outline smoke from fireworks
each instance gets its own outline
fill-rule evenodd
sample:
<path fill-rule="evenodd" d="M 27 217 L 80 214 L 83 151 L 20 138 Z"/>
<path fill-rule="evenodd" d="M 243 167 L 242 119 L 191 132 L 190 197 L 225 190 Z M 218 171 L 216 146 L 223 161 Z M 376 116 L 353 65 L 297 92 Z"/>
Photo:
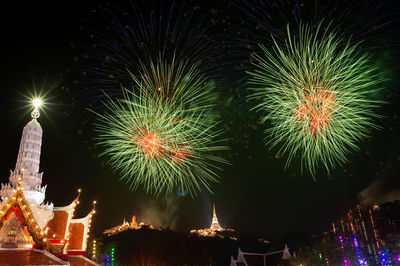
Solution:
<path fill-rule="evenodd" d="M 168 64 L 160 62 L 150 66 L 151 71 L 143 70 L 140 79 L 132 76 L 136 92 L 124 89 L 122 98 L 116 100 L 109 98 L 106 104 L 108 110 L 105 115 L 97 113 L 99 118 L 95 128 L 99 134 L 99 145 L 104 146 L 104 153 L 109 159 L 110 166 L 121 174 L 134 190 L 139 186 L 144 187 L 148 193 L 157 195 L 164 192 L 168 194 L 178 187 L 194 195 L 203 188 L 211 191 L 210 185 L 218 179 L 214 171 L 218 168 L 215 163 L 225 163 L 225 160 L 213 153 L 226 149 L 218 144 L 221 132 L 216 129 L 217 124 L 215 116 L 212 112 L 215 95 L 212 89 L 198 73 L 195 67 L 188 68 L 181 62 L 176 69 L 175 63 Z"/>
<path fill-rule="evenodd" d="M 320 25 L 312 35 L 309 26 L 300 25 L 298 37 L 292 36 L 288 25 L 285 45 L 280 46 L 276 41 L 271 50 L 261 46 L 263 54 L 253 54 L 255 71 L 251 72 L 252 78 L 249 84 L 253 85 L 251 98 L 259 100 L 255 109 L 264 113 L 261 122 L 271 121 L 271 127 L 265 131 L 271 147 L 279 146 L 279 154 L 287 155 L 286 168 L 297 154 L 301 157 L 301 169 L 306 169 L 314 176 L 319 165 L 323 164 L 328 172 L 338 164 L 344 163 L 350 151 L 358 149 L 358 143 L 369 135 L 370 128 L 376 127 L 372 120 L 378 116 L 374 112 L 379 103 L 374 97 L 379 90 L 378 86 L 381 81 L 374 67 L 370 65 L 367 55 L 359 52 L 358 47 L 342 40 L 333 33 L 319 33 Z"/>

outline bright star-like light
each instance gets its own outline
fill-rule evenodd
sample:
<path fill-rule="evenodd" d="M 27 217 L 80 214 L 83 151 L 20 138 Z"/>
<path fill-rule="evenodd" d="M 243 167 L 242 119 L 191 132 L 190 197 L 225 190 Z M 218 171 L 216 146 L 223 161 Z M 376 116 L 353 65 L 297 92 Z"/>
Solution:
<path fill-rule="evenodd" d="M 32 104 L 33 104 L 35 108 L 39 108 L 43 103 L 43 102 L 40 98 L 36 98 L 32 100 Z"/>

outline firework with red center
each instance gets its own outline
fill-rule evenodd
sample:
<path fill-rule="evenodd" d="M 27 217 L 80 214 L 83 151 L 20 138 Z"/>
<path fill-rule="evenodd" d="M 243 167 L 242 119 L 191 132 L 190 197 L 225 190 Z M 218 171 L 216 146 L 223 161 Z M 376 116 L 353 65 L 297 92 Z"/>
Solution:
<path fill-rule="evenodd" d="M 140 186 L 145 188 L 148 193 L 155 194 L 168 194 L 179 188 L 193 195 L 203 188 L 210 190 L 210 184 L 217 181 L 217 176 L 214 171 L 217 163 L 227 162 L 215 153 L 226 148 L 218 144 L 221 131 L 216 128 L 218 122 L 212 112 L 214 97 L 211 89 L 204 85 L 204 79 L 199 76 L 195 68 L 183 73 L 186 68 L 175 64 L 158 63 L 151 68 L 153 72 L 143 71 L 140 78 L 132 77 L 136 86 L 135 90 L 129 91 L 124 88 L 122 99 L 108 99 L 107 106 L 109 111 L 105 114 L 96 113 L 99 119 L 96 128 L 100 145 L 104 147 L 104 153 L 109 159 L 110 166 L 118 172 L 135 189 Z M 139 91 L 138 95 L 132 91 Z"/>
<path fill-rule="evenodd" d="M 335 110 L 337 102 L 336 103 L 335 95 L 326 88 L 314 88 L 314 86 L 312 91 L 306 91 L 302 102 L 299 104 L 295 114 L 296 119 L 308 125 L 310 132 L 314 134 L 321 134 L 330 126 L 330 122 L 332 118 L 332 115 Z"/>
<path fill-rule="evenodd" d="M 145 155 L 151 157 L 160 157 L 162 154 L 162 149 L 163 151 L 162 145 L 162 141 L 160 137 L 155 133 L 150 132 L 146 132 L 141 137 L 136 140 L 137 144 L 142 150 Z"/>
<path fill-rule="evenodd" d="M 301 169 L 305 169 L 315 176 L 317 167 L 322 163 L 328 172 L 337 165 L 345 162 L 350 151 L 358 149 L 358 143 L 368 137 L 370 128 L 376 128 L 374 120 L 379 117 L 376 113 L 376 108 L 382 103 L 376 96 L 380 90 L 379 85 L 382 81 L 377 70 L 371 62 L 366 54 L 360 52 L 360 47 L 340 38 L 327 27 L 323 34 L 320 25 L 313 31 L 307 26 L 300 25 L 296 34 L 292 34 L 288 25 L 285 45 L 280 45 L 275 41 L 271 50 L 261 45 L 263 53 L 253 55 L 253 63 L 254 69 L 250 83 L 252 85 L 250 98 L 259 100 L 255 108 L 262 113 L 261 123 L 271 121 L 271 127 L 265 131 L 271 147 L 279 147 L 278 154 L 287 156 L 286 168 L 293 158 L 299 156 L 301 161 Z"/>

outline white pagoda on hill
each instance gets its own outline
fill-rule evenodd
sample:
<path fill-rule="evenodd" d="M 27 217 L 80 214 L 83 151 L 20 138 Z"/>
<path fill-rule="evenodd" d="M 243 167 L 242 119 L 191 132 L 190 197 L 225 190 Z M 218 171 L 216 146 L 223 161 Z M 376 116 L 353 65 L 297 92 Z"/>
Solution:
<path fill-rule="evenodd" d="M 196 230 L 196 229 L 191 230 L 190 233 L 205 237 L 218 237 L 222 238 L 227 236 L 224 234 L 229 232 L 233 234 L 234 230 L 229 228 L 226 229 L 221 227 L 218 221 L 217 215 L 216 213 L 215 204 L 213 204 L 213 216 L 211 222 L 211 224 L 209 228 L 201 229 Z M 234 236 L 228 236 L 230 238 L 233 240 L 237 240 L 238 239 Z"/>
<path fill-rule="evenodd" d="M 212 222 L 210 228 L 211 230 L 215 231 L 219 231 L 224 230 L 219 224 L 218 219 L 216 214 L 215 205 L 214 203 L 213 206 L 213 215 Z"/>

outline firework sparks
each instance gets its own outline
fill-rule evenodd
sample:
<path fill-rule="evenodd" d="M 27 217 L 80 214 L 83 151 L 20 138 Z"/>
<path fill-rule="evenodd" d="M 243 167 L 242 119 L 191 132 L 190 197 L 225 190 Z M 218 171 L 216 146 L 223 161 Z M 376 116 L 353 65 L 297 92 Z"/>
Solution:
<path fill-rule="evenodd" d="M 311 133 L 317 134 L 321 134 L 330 126 L 330 122 L 333 114 L 335 110 L 337 104 L 335 95 L 330 90 L 323 87 L 314 86 L 311 88 L 305 89 L 302 97 L 302 101 L 299 105 L 295 113 L 296 119 L 304 123 L 305 130 L 308 127 Z"/>
<path fill-rule="evenodd" d="M 83 29 L 90 37 L 90 43 L 82 44 L 85 54 L 84 58 L 79 58 L 78 68 L 82 70 L 81 82 L 87 86 L 91 95 L 98 98 L 105 96 L 100 92 L 104 91 L 110 95 L 120 95 L 120 84 L 129 88 L 133 85 L 130 73 L 136 75 L 143 70 L 142 62 L 163 60 L 170 62 L 175 58 L 177 63 L 185 60 L 189 67 L 193 64 L 198 64 L 198 68 L 212 80 L 221 75 L 220 64 L 215 63 L 220 61 L 221 55 L 220 43 L 214 40 L 215 27 L 210 23 L 211 17 L 210 12 L 203 12 L 197 4 L 187 2 L 179 4 L 175 1 L 167 1 L 147 0 L 145 1 L 131 1 L 129 8 L 125 8 L 115 4 L 105 5 L 97 8 L 93 20 L 87 22 Z M 97 25 L 106 25 L 102 31 Z"/>
<path fill-rule="evenodd" d="M 146 155 L 152 157 L 157 157 L 161 156 L 162 148 L 162 142 L 160 138 L 156 133 L 148 132 L 143 134 L 137 141 L 137 145 L 141 148 Z"/>
<path fill-rule="evenodd" d="M 96 129 L 99 134 L 99 144 L 105 148 L 103 155 L 109 156 L 109 165 L 120 173 L 135 190 L 139 186 L 144 186 L 149 193 L 158 195 L 163 192 L 170 193 L 179 186 L 193 195 L 198 191 L 204 188 L 210 190 L 210 184 L 218 179 L 214 170 L 218 168 L 216 163 L 226 163 L 226 161 L 213 153 L 226 149 L 217 145 L 221 131 L 215 129 L 218 123 L 212 113 L 214 97 L 212 92 L 213 88 L 205 87 L 204 79 L 199 76 L 197 70 L 193 67 L 183 76 L 185 66 L 174 68 L 175 64 L 158 63 L 152 66 L 152 73 L 144 70 L 140 78 L 132 77 L 136 85 L 134 91 L 123 90 L 123 97 L 119 99 L 107 99 L 108 112 L 104 114 L 96 113 L 99 118 Z"/>
<path fill-rule="evenodd" d="M 344 163 L 349 152 L 358 148 L 357 143 L 367 137 L 369 133 L 369 128 L 376 128 L 373 119 L 379 117 L 374 111 L 381 102 L 373 98 L 379 90 L 378 86 L 381 81 L 375 68 L 369 63 L 368 56 L 357 51 L 359 46 L 344 42 L 333 33 L 319 34 L 319 26 L 313 35 L 309 27 L 300 25 L 298 37 L 293 37 L 288 26 L 287 31 L 287 41 L 282 46 L 275 42 L 273 48 L 269 50 L 262 46 L 263 54 L 253 54 L 255 71 L 249 73 L 253 76 L 249 84 L 255 85 L 250 98 L 260 100 L 255 108 L 265 114 L 262 118 L 261 122 L 271 121 L 271 128 L 265 130 L 270 141 L 271 147 L 280 146 L 279 153 L 287 155 L 287 167 L 295 155 L 300 154 L 302 170 L 306 168 L 314 176 L 320 163 L 324 165 L 328 172 L 338 164 Z"/>

